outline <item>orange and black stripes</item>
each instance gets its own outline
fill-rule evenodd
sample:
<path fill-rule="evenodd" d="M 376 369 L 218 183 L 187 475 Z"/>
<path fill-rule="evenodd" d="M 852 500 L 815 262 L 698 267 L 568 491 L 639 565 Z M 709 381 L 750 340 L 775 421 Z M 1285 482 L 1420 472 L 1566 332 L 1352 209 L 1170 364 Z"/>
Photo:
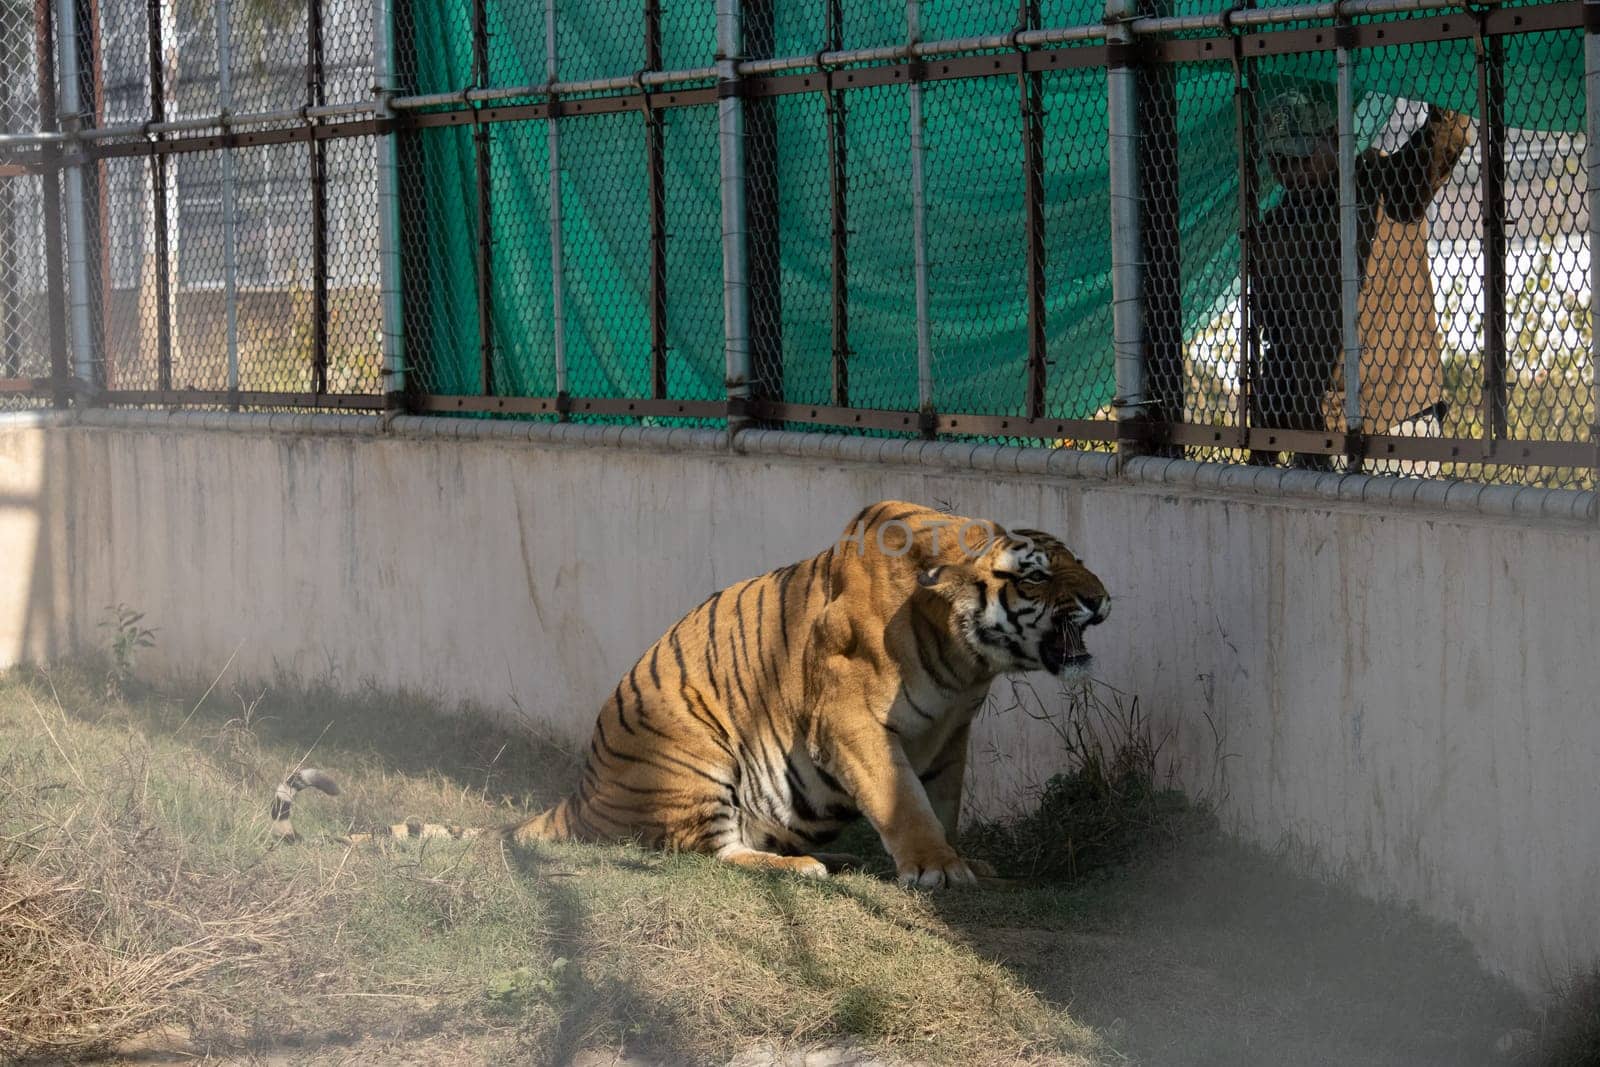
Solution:
<path fill-rule="evenodd" d="M 937 826 L 895 827 L 894 818 L 925 819 L 930 806 L 952 827 L 966 761 L 967 726 L 994 676 L 1004 670 L 1035 670 L 1050 658 L 1083 660 L 1081 629 L 1105 617 L 1104 587 L 1058 542 L 1043 533 L 1014 538 L 993 524 L 890 500 L 860 510 L 834 545 L 811 557 L 716 592 L 667 629 L 625 673 L 599 710 L 577 790 L 554 807 L 504 831 L 513 840 L 621 840 L 714 853 L 737 863 L 816 873 L 821 864 L 800 858 L 836 835 L 861 809 L 872 815 L 897 861 L 917 872 L 955 870 Z M 411 821 L 373 832 L 398 837 L 473 836 L 480 832 Z M 294 788 L 280 787 L 284 827 Z M 994 535 L 982 546 L 967 536 L 972 527 Z"/>

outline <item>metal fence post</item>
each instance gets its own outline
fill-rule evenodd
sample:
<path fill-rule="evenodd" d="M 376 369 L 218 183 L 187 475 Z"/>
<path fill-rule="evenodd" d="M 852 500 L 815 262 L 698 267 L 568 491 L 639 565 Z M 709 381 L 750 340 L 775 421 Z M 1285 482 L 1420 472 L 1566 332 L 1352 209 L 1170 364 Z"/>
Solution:
<path fill-rule="evenodd" d="M 751 400 L 758 409 L 785 401 L 781 259 L 783 233 L 780 224 L 780 180 L 777 100 L 762 96 L 751 96 L 743 101 L 744 112 L 748 270 L 750 300 Z M 741 0 L 741 61 L 771 58 L 776 41 L 776 0 Z M 763 419 L 761 425 L 771 428 L 782 427 L 779 420 Z"/>
<path fill-rule="evenodd" d="M 1340 290 L 1340 325 L 1344 388 L 1344 411 L 1349 469 L 1359 470 L 1362 458 L 1358 442 L 1363 429 L 1360 399 L 1360 366 L 1361 348 L 1358 313 L 1361 264 L 1358 255 L 1358 211 L 1355 168 L 1356 164 L 1354 117 L 1353 60 L 1351 53 L 1354 31 L 1349 21 L 1341 21 L 1336 28 L 1337 42 L 1337 136 L 1339 195 L 1339 238 L 1341 273 Z"/>
<path fill-rule="evenodd" d="M 481 394 L 489 397 L 496 393 L 494 369 L 495 337 L 493 307 L 493 257 L 491 144 L 489 127 L 482 121 L 481 108 L 474 104 L 472 113 L 476 203 L 476 278 L 478 338 Z M 487 0 L 472 0 L 472 66 L 474 87 L 487 89 L 490 82 L 487 19 Z"/>
<path fill-rule="evenodd" d="M 567 360 L 564 271 L 564 232 L 560 162 L 559 99 L 552 93 L 548 95 L 547 139 L 548 207 L 553 335 L 554 380 L 558 415 L 564 420 L 567 416 L 570 397 Z M 546 46 L 546 75 L 548 83 L 553 86 L 558 82 L 559 56 L 556 0 L 546 0 L 544 9 Z"/>
<path fill-rule="evenodd" d="M 62 173 L 65 190 L 67 296 L 71 327 L 69 338 L 73 376 L 85 383 L 93 382 L 92 333 L 90 323 L 86 205 L 82 158 L 66 160 Z M 84 124 L 81 109 L 77 6 L 74 0 L 56 0 L 56 41 L 58 57 L 59 105 L 59 123 L 68 137 L 64 152 L 71 157 L 77 157 L 83 143 L 77 138 Z"/>
<path fill-rule="evenodd" d="M 1591 334 L 1589 346 L 1591 401 L 1590 439 L 1594 447 L 1593 517 L 1600 522 L 1600 0 L 1586 0 L 1584 5 L 1585 25 L 1585 78 L 1586 138 L 1585 151 L 1589 260 L 1589 313 Z"/>
<path fill-rule="evenodd" d="M 724 298 L 725 383 L 730 437 L 750 422 L 750 374 L 748 248 L 743 111 L 737 67 L 741 42 L 740 0 L 716 0 L 719 162 Z"/>
<path fill-rule="evenodd" d="M 66 298 L 64 283 L 62 206 L 59 176 L 60 147 L 46 144 L 42 150 L 47 166 L 41 175 L 47 317 L 51 360 L 52 399 L 55 407 L 66 408 L 70 400 L 71 373 L 66 326 Z M 41 130 L 59 129 L 52 51 L 52 0 L 34 0 L 35 59 Z"/>
<path fill-rule="evenodd" d="M 1507 433 L 1506 301 L 1507 297 L 1505 217 L 1505 148 L 1503 46 L 1500 37 L 1487 34 L 1487 12 L 1479 12 L 1476 42 L 1477 100 L 1479 109 L 1480 181 L 1483 227 L 1482 241 L 1484 308 L 1483 326 L 1484 344 L 1483 418 L 1485 455 L 1492 455 Z"/>
<path fill-rule="evenodd" d="M 913 55 L 908 96 L 910 119 L 910 171 L 912 210 L 914 289 L 918 367 L 918 405 L 923 436 L 934 437 L 936 423 L 931 348 L 931 327 L 929 303 L 925 179 L 926 150 L 923 115 L 923 87 L 917 71 L 917 61 Z M 921 41 L 920 0 L 906 0 L 907 43 L 912 49 Z"/>
<path fill-rule="evenodd" d="M 1183 455 L 1183 446 L 1170 443 L 1174 428 L 1183 422 L 1185 410 L 1185 361 L 1183 331 L 1180 224 L 1177 67 L 1171 62 L 1142 62 L 1135 71 L 1140 125 L 1137 135 L 1143 309 L 1146 419 L 1144 453 L 1178 458 Z M 1148 17 L 1163 17 L 1171 12 L 1170 0 L 1146 0 L 1142 12 Z"/>
<path fill-rule="evenodd" d="M 642 90 L 646 143 L 650 242 L 649 271 L 649 300 L 651 349 L 650 392 L 651 399 L 664 399 L 667 394 L 667 329 L 665 165 L 664 118 L 661 110 L 653 105 L 649 91 Z M 661 70 L 662 62 L 661 0 L 646 0 L 644 24 L 645 36 L 645 68 L 652 71 Z"/>
<path fill-rule="evenodd" d="M 215 17 L 219 71 L 219 100 L 223 125 L 224 145 L 222 152 L 223 244 L 227 366 L 227 389 L 235 394 L 240 388 L 237 317 L 238 284 L 237 279 L 237 184 L 229 118 L 231 110 L 231 35 L 229 11 L 230 0 L 215 0 Z"/>
<path fill-rule="evenodd" d="M 155 288 L 158 308 L 154 317 L 157 335 L 157 388 L 163 392 L 172 389 L 171 273 L 168 198 L 168 156 L 157 153 L 150 156 L 155 261 Z M 146 19 L 148 50 L 149 102 L 152 122 L 165 122 L 165 74 L 163 13 L 161 0 L 146 0 Z"/>
<path fill-rule="evenodd" d="M 1047 378 L 1046 289 L 1046 261 L 1044 191 L 1044 120 L 1042 74 L 1038 70 L 1028 71 L 1025 62 L 1019 70 L 1018 78 L 1022 120 L 1028 323 L 1027 377 L 1024 410 L 1028 418 L 1037 419 L 1045 415 Z M 1041 20 L 1039 0 L 1022 0 L 1019 12 L 1019 30 L 1038 29 Z"/>
<path fill-rule="evenodd" d="M 848 177 L 847 109 L 843 93 L 834 87 L 831 70 L 824 69 L 828 151 L 830 234 L 830 278 L 831 404 L 840 407 L 849 406 L 849 391 L 848 206 L 847 199 Z M 826 51 L 842 51 L 843 0 L 827 0 L 825 20 Z"/>
<path fill-rule="evenodd" d="M 312 392 L 319 395 L 328 392 L 329 361 L 328 340 L 327 167 L 325 141 L 314 138 L 309 144 L 312 244 Z M 308 109 L 325 105 L 322 0 L 307 0 L 307 81 L 306 102 Z"/>
<path fill-rule="evenodd" d="M 1239 257 L 1239 327 L 1236 364 L 1237 390 L 1236 418 L 1239 427 L 1247 433 L 1251 425 L 1251 397 L 1257 360 L 1258 338 L 1250 297 L 1256 222 L 1259 217 L 1259 205 L 1253 71 L 1250 59 L 1245 53 L 1243 36 L 1235 30 L 1232 34 L 1234 90 L 1235 150 L 1239 177 L 1238 222 Z"/>
<path fill-rule="evenodd" d="M 399 134 L 393 127 L 395 114 L 392 104 L 398 81 L 395 66 L 394 17 L 393 0 L 374 0 L 374 72 L 378 119 L 391 125 L 377 140 L 377 192 L 382 368 L 381 386 L 387 409 L 401 409 L 406 388 L 403 310 L 401 290 L 398 142 Z"/>
<path fill-rule="evenodd" d="M 1111 242 L 1111 267 L 1118 451 L 1124 458 L 1145 452 L 1150 435 L 1146 382 L 1147 351 L 1145 342 L 1140 183 L 1138 151 L 1139 116 L 1138 83 L 1134 62 L 1135 41 L 1129 24 L 1137 14 L 1137 0 L 1108 0 L 1104 11 L 1107 24 L 1108 160 Z"/>

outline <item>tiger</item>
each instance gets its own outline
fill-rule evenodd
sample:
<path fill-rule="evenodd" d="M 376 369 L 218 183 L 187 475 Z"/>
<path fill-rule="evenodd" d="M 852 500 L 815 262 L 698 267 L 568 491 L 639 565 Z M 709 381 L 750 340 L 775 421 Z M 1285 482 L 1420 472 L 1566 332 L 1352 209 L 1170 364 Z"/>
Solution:
<path fill-rule="evenodd" d="M 969 884 L 993 871 L 958 854 L 955 842 L 972 722 L 999 674 L 1043 670 L 1067 679 L 1086 674 L 1091 665 L 1084 631 L 1107 620 L 1111 601 L 1103 582 L 1055 536 L 892 499 L 869 506 L 852 518 L 838 542 L 814 556 L 717 591 L 668 629 L 623 676 L 597 717 L 576 790 L 549 809 L 494 832 L 413 820 L 348 837 L 357 843 L 382 836 L 470 838 L 496 832 L 514 846 L 546 841 L 633 842 L 655 848 L 703 853 L 741 867 L 824 877 L 849 861 L 819 850 L 860 815 L 876 830 L 902 884 L 926 889 Z M 292 838 L 291 805 L 298 788 L 338 789 L 322 771 L 299 770 L 279 787 L 270 812 L 279 835 Z"/>

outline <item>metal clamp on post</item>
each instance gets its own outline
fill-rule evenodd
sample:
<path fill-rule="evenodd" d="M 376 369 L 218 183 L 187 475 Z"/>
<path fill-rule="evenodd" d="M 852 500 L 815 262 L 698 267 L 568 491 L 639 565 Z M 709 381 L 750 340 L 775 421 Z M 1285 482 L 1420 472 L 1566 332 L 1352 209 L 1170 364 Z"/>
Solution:
<path fill-rule="evenodd" d="M 917 53 L 918 44 L 914 43 L 908 46 L 906 64 L 907 80 L 909 84 L 919 84 L 927 80 L 927 65 L 925 59 Z"/>

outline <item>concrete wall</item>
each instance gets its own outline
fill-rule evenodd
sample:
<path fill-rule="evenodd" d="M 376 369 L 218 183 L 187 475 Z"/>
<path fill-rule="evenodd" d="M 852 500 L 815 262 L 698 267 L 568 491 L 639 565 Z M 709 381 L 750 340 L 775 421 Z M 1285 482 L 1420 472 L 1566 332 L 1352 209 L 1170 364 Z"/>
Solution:
<path fill-rule="evenodd" d="M 387 431 L 359 417 L 317 423 L 326 433 L 270 433 L 271 420 L 183 419 L 157 425 L 0 426 L 0 661 L 50 656 L 100 642 L 105 604 L 128 602 L 161 628 L 148 668 L 208 681 L 232 655 L 242 676 L 334 677 L 352 687 L 366 680 L 527 714 L 580 741 L 614 680 L 666 626 L 716 587 L 825 548 L 860 505 L 884 497 L 949 502 L 957 511 L 1056 531 L 1079 551 L 1117 597 L 1110 621 L 1090 635 L 1100 679 L 1140 698 L 1184 782 L 1222 798 L 1224 813 L 1251 837 L 1307 843 L 1374 893 L 1395 893 L 1463 929 L 1490 963 L 1531 988 L 1600 953 L 1600 699 L 1600 533 L 1591 522 L 1498 518 L 1436 509 L 1223 493 L 1038 473 L 1065 466 L 1084 475 L 1109 472 L 1097 458 L 983 451 L 984 470 L 909 462 L 847 462 L 813 439 L 767 437 L 790 455 L 720 453 L 692 431 L 658 435 L 648 449 Z M 1060 746 L 1027 714 L 996 711 L 980 721 L 973 800 L 990 812 L 1015 802 L 1060 766 Z M 1542 497 L 1536 508 L 1581 514 L 1586 500 Z M 1357 483 L 1335 477 L 1325 491 L 1336 497 Z M 1033 679 L 1047 704 L 1056 699 L 1050 679 Z M 442 424 L 455 434 L 483 424 Z"/>

